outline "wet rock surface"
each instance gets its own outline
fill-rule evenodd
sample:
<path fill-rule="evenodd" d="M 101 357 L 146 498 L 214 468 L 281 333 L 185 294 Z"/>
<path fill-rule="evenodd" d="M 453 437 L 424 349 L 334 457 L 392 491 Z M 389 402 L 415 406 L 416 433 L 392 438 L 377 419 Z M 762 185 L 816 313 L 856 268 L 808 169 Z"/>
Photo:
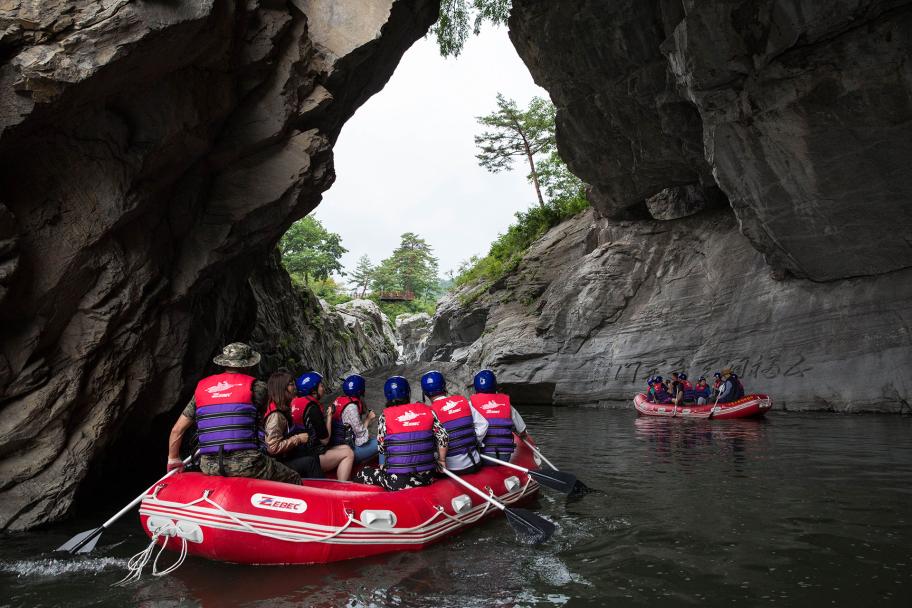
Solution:
<path fill-rule="evenodd" d="M 440 304 L 424 355 L 464 365 L 467 373 L 486 366 L 494 369 L 505 388 L 520 402 L 569 404 L 600 403 L 631 407 L 633 393 L 644 390 L 646 377 L 682 369 L 695 378 L 731 365 L 742 378 L 748 392 L 771 393 L 776 408 L 902 412 L 912 400 L 912 380 L 901 371 L 912 365 L 911 309 L 912 271 L 901 271 L 872 278 L 856 278 L 822 284 L 802 279 L 775 277 L 761 256 L 739 232 L 732 211 L 716 210 L 674 221 L 618 221 L 598 218 L 590 210 L 554 228 L 533 245 L 516 272 L 500 282 L 501 288 L 490 290 L 466 285 Z M 477 327 L 479 318 L 485 318 L 481 332 Z M 462 337 L 477 334 L 468 344 Z"/>
<path fill-rule="evenodd" d="M 418 361 L 427 341 L 427 335 L 430 328 L 431 316 L 426 313 L 416 313 L 412 314 L 402 314 L 396 317 L 395 326 L 399 355 L 397 363 L 401 364 L 414 363 Z"/>
<path fill-rule="evenodd" d="M 907 62 L 912 44 L 912 3 L 905 1 L 870 1 L 650 2 L 602 0 L 514 0 L 509 36 L 538 83 L 546 88 L 558 107 L 557 144 L 572 170 L 592 186 L 592 203 L 603 217 L 635 218 L 644 201 L 670 187 L 720 188 L 731 203 L 743 234 L 774 268 L 817 281 L 876 275 L 912 266 L 912 241 L 895 233 L 895 225 L 912 225 L 912 177 L 907 169 L 912 153 L 912 73 Z"/>
<path fill-rule="evenodd" d="M 21 529 L 63 517 L 91 463 L 104 457 L 119 428 L 134 428 L 181 405 L 221 344 L 242 338 L 275 345 L 299 319 L 314 307 L 277 296 L 271 250 L 289 224 L 315 207 L 333 180 L 332 146 L 344 121 L 387 81 L 404 50 L 426 31 L 438 11 L 435 1 L 352 0 L 333 2 L 263 0 L 166 3 L 122 0 L 114 2 L 6 3 L 0 6 L 0 408 L 0 529 Z M 321 338 L 303 334 L 268 355 L 271 361 L 312 358 Z M 312 363 L 368 364 L 354 346 Z"/>

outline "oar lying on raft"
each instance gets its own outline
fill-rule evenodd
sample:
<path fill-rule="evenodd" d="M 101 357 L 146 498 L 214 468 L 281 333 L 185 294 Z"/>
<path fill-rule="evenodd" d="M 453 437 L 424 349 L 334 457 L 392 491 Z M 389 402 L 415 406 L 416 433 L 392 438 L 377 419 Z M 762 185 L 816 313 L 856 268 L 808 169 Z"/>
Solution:
<path fill-rule="evenodd" d="M 563 472 L 555 470 L 551 471 L 532 470 L 515 464 L 480 454 L 481 458 L 491 463 L 503 466 L 526 473 L 543 486 L 547 487 L 566 494 L 570 494 L 575 491 L 575 487 L 578 482 L 576 476 L 571 473 Z"/>
<path fill-rule="evenodd" d="M 78 534 L 56 549 L 56 551 L 66 551 L 71 554 L 84 553 L 89 553 L 94 549 L 103 531 L 142 501 L 143 498 L 159 483 L 179 471 L 181 469 L 175 468 L 168 472 L 117 513 L 97 528 L 85 531 Z M 182 461 L 185 466 L 190 462 L 192 456 L 189 456 Z"/>
<path fill-rule="evenodd" d="M 552 463 L 533 445 L 526 439 L 522 437 L 522 441 L 552 469 L 556 472 L 560 470 Z M 574 495 L 580 495 L 588 492 L 592 490 L 587 485 L 577 479 L 571 494 Z"/>
<path fill-rule="evenodd" d="M 507 521 L 522 540 L 527 540 L 531 544 L 537 545 L 547 540 L 553 533 L 556 527 L 553 523 L 528 510 L 517 508 L 510 508 L 467 482 L 452 472 L 446 469 L 442 469 L 443 473 L 467 489 L 505 513 Z"/>

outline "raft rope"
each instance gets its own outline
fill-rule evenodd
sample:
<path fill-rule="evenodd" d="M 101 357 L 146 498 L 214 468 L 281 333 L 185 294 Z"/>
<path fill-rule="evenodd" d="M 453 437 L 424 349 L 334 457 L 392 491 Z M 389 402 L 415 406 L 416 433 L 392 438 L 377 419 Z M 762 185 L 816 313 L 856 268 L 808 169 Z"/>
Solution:
<path fill-rule="evenodd" d="M 188 553 L 188 540 L 182 536 L 176 523 L 169 523 L 158 528 L 153 532 L 151 541 L 145 549 L 130 558 L 127 565 L 128 575 L 111 586 L 124 586 L 140 580 L 144 569 L 152 559 L 152 575 L 158 577 L 167 575 L 177 570 L 186 560 Z M 462 518 L 447 513 L 443 506 L 435 505 L 435 513 L 421 524 L 408 528 L 378 528 L 354 517 L 354 511 L 349 509 L 345 511 L 347 520 L 343 526 L 324 537 L 298 538 L 275 534 L 269 531 L 258 528 L 242 520 L 209 497 L 212 490 L 206 489 L 201 497 L 177 507 L 186 508 L 202 503 L 207 503 L 221 512 L 230 520 L 250 533 L 282 541 L 299 543 L 324 542 L 333 539 L 345 531 L 353 524 L 357 524 L 366 529 L 394 534 L 400 534 L 412 532 L 422 529 L 441 516 L 453 522 L 464 525 L 476 522 L 484 517 L 492 506 L 488 501 L 480 513 L 470 518 Z M 162 570 L 158 570 L 158 561 L 172 537 L 180 537 L 181 545 L 179 557 L 172 565 Z M 502 502 L 509 504 L 521 499 L 528 491 L 532 479 L 529 475 L 521 491 L 517 496 Z M 152 494 L 152 498 L 157 498 L 158 491 L 167 484 L 158 484 Z M 492 499 L 497 497 L 491 488 L 485 486 Z M 160 539 L 164 539 L 153 559 L 156 545 Z"/>

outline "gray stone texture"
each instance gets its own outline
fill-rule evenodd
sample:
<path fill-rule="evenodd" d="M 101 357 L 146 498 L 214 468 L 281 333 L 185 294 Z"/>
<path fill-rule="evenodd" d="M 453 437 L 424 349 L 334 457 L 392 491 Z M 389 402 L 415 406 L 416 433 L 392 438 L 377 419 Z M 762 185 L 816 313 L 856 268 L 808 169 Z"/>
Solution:
<path fill-rule="evenodd" d="M 395 325 L 399 355 L 397 363 L 402 364 L 414 363 L 418 361 L 420 354 L 424 349 L 427 339 L 432 317 L 426 313 L 407 313 L 396 316 Z"/>
<path fill-rule="evenodd" d="M 350 0 L 333 2 L 262 0 L 171 2 L 81 0 L 77 2 L 8 2 L 0 4 L 0 408 L 0 529 L 21 529 L 63 517 L 90 465 L 104 459 L 120 428 L 148 429 L 147 421 L 180 407 L 223 343 L 252 337 L 264 346 L 281 339 L 289 328 L 273 321 L 292 313 L 293 304 L 262 292 L 276 276 L 270 252 L 288 225 L 314 208 L 333 180 L 332 146 L 344 121 L 387 81 L 402 54 L 436 18 L 437 3 L 430 0 Z M 293 337 L 272 358 L 312 357 Z M 342 364 L 342 352 L 325 361 Z"/>
<path fill-rule="evenodd" d="M 556 227 L 533 245 L 516 271 L 491 290 L 465 285 L 440 304 L 424 355 L 465 366 L 465 374 L 486 366 L 496 370 L 499 380 L 520 402 L 569 404 L 600 403 L 630 407 L 633 394 L 644 389 L 647 376 L 683 370 L 695 378 L 731 365 L 742 378 L 748 391 L 772 394 L 775 408 L 902 412 L 912 403 L 912 377 L 906 372 L 912 365 L 912 270 L 824 283 L 774 276 L 764 259 L 738 231 L 731 211 L 716 210 L 674 221 L 618 221 L 598 218 L 590 210 Z"/>
<path fill-rule="evenodd" d="M 912 5 L 909 1 L 844 0 L 680 1 L 594 0 L 515 0 L 510 22 L 511 38 L 538 83 L 547 88 L 558 109 L 558 145 L 572 170 L 593 187 L 591 197 L 601 216 L 618 218 L 643 216 L 642 201 L 672 186 L 710 187 L 715 183 L 731 202 L 742 232 L 775 269 L 819 281 L 880 274 L 912 266 L 912 242 L 896 227 L 912 225 L 912 174 L 908 170 L 912 156 Z"/>

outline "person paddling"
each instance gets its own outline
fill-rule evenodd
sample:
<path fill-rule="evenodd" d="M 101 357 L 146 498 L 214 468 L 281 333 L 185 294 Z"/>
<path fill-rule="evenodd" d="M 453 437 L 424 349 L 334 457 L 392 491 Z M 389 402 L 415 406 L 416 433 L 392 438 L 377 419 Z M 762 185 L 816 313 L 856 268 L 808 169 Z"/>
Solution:
<path fill-rule="evenodd" d="M 514 431 L 522 440 L 527 436 L 525 423 L 516 408 L 512 406 L 508 395 L 498 392 L 497 380 L 494 372 L 488 369 L 483 369 L 476 373 L 473 380 L 473 385 L 475 392 L 471 397 L 471 403 L 479 413 L 487 419 L 489 426 L 487 432 L 482 441 L 484 454 L 503 461 L 510 461 L 515 445 L 513 438 Z"/>
<path fill-rule="evenodd" d="M 182 469 L 184 465 L 180 457 L 180 447 L 186 431 L 195 424 L 197 429 L 200 458 L 199 466 L 202 474 L 232 477 L 248 477 L 296 484 L 300 484 L 300 475 L 267 455 L 263 450 L 259 435 L 259 416 L 266 406 L 268 390 L 265 383 L 245 373 L 260 362 L 260 354 L 244 343 L 236 342 L 225 346 L 221 354 L 212 359 L 214 363 L 222 367 L 222 372 L 203 378 L 197 385 L 193 396 L 172 428 L 169 438 L 167 470 Z"/>
<path fill-rule="evenodd" d="M 297 394 L 294 378 L 286 372 L 278 372 L 271 375 L 267 383 L 269 402 L 264 419 L 265 441 L 268 454 L 299 473 L 304 478 L 323 478 L 319 460 L 308 448 L 311 435 L 305 431 L 304 427 L 295 425 L 292 420 L 290 404 Z"/>
<path fill-rule="evenodd" d="M 342 387 L 344 394 L 333 402 L 332 429 L 331 445 L 339 445 L 346 444 L 353 448 L 355 456 L 355 464 L 365 461 L 376 455 L 378 451 L 376 439 L 369 436 L 368 425 L 376 418 L 376 414 L 371 410 L 367 409 L 363 401 L 366 385 L 364 378 L 360 375 L 354 374 L 344 379 Z"/>
<path fill-rule="evenodd" d="M 338 445 L 328 448 L 333 410 L 331 405 L 325 416 L 320 400 L 325 394 L 322 376 L 314 370 L 301 375 L 295 381 L 298 397 L 292 400 L 290 405 L 293 424 L 303 428 L 311 435 L 307 453 L 318 457 L 322 471 L 327 472 L 336 469 L 338 481 L 349 481 L 354 463 L 354 451 L 347 445 Z"/>
<path fill-rule="evenodd" d="M 401 376 L 394 376 L 387 379 L 384 385 L 384 395 L 387 401 L 385 409 L 378 419 L 378 447 L 381 455 L 385 455 L 385 463 L 380 467 L 364 467 L 354 478 L 354 482 L 383 487 L 387 492 L 430 485 L 434 480 L 434 470 L 445 469 L 449 435 L 430 407 L 422 403 L 410 402 L 411 397 L 410 384 Z"/>
<path fill-rule="evenodd" d="M 447 393 L 445 379 L 441 372 L 432 369 L 421 377 L 422 394 L 430 400 L 431 407 L 436 416 L 448 433 L 448 449 L 446 459 L 446 467 L 455 474 L 462 475 L 477 472 L 481 467 L 482 462 L 478 453 L 478 447 L 485 437 L 489 427 L 489 421 L 473 407 L 466 398 L 460 395 Z"/>

